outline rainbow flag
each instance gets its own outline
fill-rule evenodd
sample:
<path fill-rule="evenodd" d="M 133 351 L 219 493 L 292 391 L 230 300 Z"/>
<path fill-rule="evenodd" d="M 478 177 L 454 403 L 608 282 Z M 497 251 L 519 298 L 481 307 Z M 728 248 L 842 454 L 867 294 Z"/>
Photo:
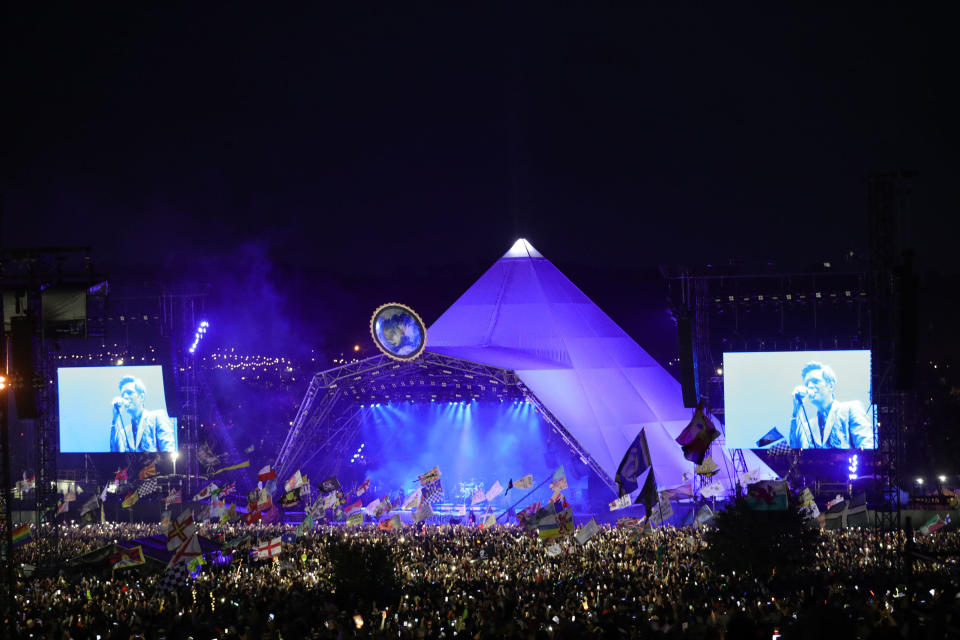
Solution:
<path fill-rule="evenodd" d="M 14 547 L 22 546 L 32 541 L 33 539 L 29 524 L 25 523 L 13 529 L 12 536 L 12 543 Z"/>

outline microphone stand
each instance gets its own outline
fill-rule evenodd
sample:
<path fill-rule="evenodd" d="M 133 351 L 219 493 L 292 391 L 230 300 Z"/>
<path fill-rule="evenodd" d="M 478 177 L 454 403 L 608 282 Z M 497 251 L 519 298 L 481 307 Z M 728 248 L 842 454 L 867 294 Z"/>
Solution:
<path fill-rule="evenodd" d="M 811 443 L 815 443 L 815 441 L 812 430 L 812 427 L 808 418 L 803 401 L 801 398 L 800 403 L 800 408 L 803 413 L 804 420 L 806 424 Z"/>

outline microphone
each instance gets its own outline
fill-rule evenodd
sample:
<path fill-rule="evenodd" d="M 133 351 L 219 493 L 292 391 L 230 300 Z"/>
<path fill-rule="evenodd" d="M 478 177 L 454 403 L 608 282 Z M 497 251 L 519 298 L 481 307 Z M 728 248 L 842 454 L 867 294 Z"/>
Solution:
<path fill-rule="evenodd" d="M 808 395 L 810 395 L 808 390 L 804 387 L 795 389 L 795 397 L 797 400 L 802 402 Z"/>
<path fill-rule="evenodd" d="M 113 404 L 114 411 L 119 411 L 124 402 L 122 398 L 120 397 L 116 397 L 112 400 Z"/>

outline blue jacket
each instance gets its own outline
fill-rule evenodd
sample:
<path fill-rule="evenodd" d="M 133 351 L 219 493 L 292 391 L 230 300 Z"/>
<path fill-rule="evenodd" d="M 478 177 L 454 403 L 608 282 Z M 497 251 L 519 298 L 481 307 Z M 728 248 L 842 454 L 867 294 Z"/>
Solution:
<path fill-rule="evenodd" d="M 842 402 L 834 401 L 825 419 L 822 441 L 816 412 L 806 416 L 802 411 L 791 420 L 790 437 L 790 447 L 805 449 L 821 448 L 856 449 L 871 449 L 875 448 L 873 424 L 867 418 L 863 407 L 859 401 Z M 812 424 L 808 424 L 806 417 L 809 417 Z"/>
<path fill-rule="evenodd" d="M 176 439 L 175 428 L 172 421 L 163 410 L 143 410 L 136 433 L 131 423 L 116 418 L 112 424 L 110 440 L 111 452 L 172 452 L 176 450 Z"/>

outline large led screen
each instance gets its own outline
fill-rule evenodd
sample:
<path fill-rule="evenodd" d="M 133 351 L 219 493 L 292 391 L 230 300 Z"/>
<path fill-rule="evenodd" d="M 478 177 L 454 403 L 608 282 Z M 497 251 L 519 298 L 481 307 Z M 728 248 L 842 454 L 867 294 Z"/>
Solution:
<path fill-rule="evenodd" d="M 871 355 L 869 350 L 840 351 L 740 352 L 723 353 L 723 369 L 726 439 L 727 448 L 761 449 L 785 444 L 796 449 L 876 449 L 876 423 L 871 394 Z"/>
<path fill-rule="evenodd" d="M 58 368 L 58 379 L 60 451 L 65 453 L 124 452 L 172 452 L 177 450 L 177 436 L 176 421 L 167 414 L 161 365 L 146 366 L 125 366 Z"/>

